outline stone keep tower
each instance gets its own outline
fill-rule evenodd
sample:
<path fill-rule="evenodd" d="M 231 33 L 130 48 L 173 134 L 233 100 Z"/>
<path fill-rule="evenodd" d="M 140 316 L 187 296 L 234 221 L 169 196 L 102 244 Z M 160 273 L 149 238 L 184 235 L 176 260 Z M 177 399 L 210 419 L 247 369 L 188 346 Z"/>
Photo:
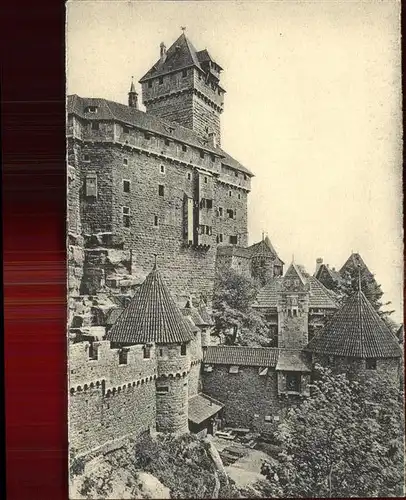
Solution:
<path fill-rule="evenodd" d="M 160 48 L 160 57 L 156 64 L 141 78 L 143 104 L 145 105 L 147 113 L 153 114 L 167 121 L 173 121 L 193 130 L 213 145 L 220 144 L 220 115 L 223 111 L 224 95 L 225 91 L 220 85 L 220 73 L 222 69 L 211 57 L 207 50 L 196 51 L 184 32 L 168 50 L 162 42 Z"/>
<path fill-rule="evenodd" d="M 308 342 L 308 324 L 309 302 L 309 285 L 296 265 L 292 263 L 281 282 L 278 297 L 277 312 L 278 310 L 278 347 L 296 349 L 300 349 L 306 346 Z"/>
<path fill-rule="evenodd" d="M 106 336 L 111 342 L 113 347 L 123 347 L 135 344 L 142 344 L 144 348 L 144 362 L 149 362 L 151 345 L 156 344 L 156 430 L 160 432 L 180 434 L 188 432 L 188 383 L 191 364 L 190 351 L 191 342 L 194 338 L 194 334 L 170 294 L 168 289 L 155 265 L 128 306 L 123 312 Z"/>

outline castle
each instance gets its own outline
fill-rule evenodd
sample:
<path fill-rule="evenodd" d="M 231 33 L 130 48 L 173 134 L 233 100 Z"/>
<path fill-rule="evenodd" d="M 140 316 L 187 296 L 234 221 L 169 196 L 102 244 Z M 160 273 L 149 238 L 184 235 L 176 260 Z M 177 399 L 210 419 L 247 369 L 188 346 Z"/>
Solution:
<path fill-rule="evenodd" d="M 111 449 L 146 432 L 211 434 L 224 424 L 262 431 L 273 429 L 286 410 L 308 395 L 313 366 L 318 362 L 357 377 L 369 377 L 382 373 L 396 382 L 400 374 L 402 353 L 397 340 L 360 290 L 341 305 L 334 293 L 293 261 L 283 274 L 284 265 L 268 238 L 247 247 L 247 198 L 253 174 L 221 149 L 220 120 L 225 90 L 220 86 L 220 67 L 205 50 L 197 51 L 183 33 L 168 50 L 161 43 L 159 60 L 140 81 L 146 113 L 138 110 L 138 95 L 132 82 L 127 106 L 102 99 L 68 97 L 68 196 L 70 331 L 69 354 L 69 409 L 70 445 L 79 455 Z M 263 285 L 254 305 L 268 319 L 273 348 L 213 345 L 210 304 L 215 272 L 231 268 L 259 280 Z"/>

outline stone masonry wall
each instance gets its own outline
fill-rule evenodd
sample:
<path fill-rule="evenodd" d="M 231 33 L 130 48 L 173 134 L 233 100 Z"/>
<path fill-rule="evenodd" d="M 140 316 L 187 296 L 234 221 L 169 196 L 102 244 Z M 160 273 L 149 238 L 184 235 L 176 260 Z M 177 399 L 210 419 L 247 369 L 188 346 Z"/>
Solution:
<path fill-rule="evenodd" d="M 183 433 L 188 432 L 188 376 L 163 377 L 156 379 L 156 429 L 158 432 L 177 433 Z"/>
<path fill-rule="evenodd" d="M 266 376 L 259 376 L 260 367 L 240 367 L 238 374 L 229 373 L 229 366 L 223 365 L 214 365 L 212 373 L 203 371 L 202 376 L 203 389 L 204 393 L 222 402 L 225 406 L 223 410 L 227 425 L 239 427 L 245 427 L 260 430 L 267 430 L 274 425 L 274 417 L 278 417 L 284 406 L 278 396 L 277 373 L 270 368 Z M 267 415 L 271 417 L 270 422 L 264 420 Z"/>

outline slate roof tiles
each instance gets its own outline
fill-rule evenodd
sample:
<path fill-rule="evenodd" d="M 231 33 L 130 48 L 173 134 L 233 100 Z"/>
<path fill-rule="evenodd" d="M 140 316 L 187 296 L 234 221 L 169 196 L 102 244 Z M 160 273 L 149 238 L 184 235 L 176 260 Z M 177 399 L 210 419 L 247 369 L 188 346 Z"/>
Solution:
<path fill-rule="evenodd" d="M 204 363 L 211 364 L 217 364 L 245 366 L 271 367 L 275 367 L 277 363 L 279 350 L 275 348 L 246 347 L 244 346 L 208 346 L 205 351 L 204 356 Z"/>
<path fill-rule="evenodd" d="M 309 343 L 306 349 L 321 354 L 360 358 L 385 358 L 398 357 L 402 354 L 398 341 L 377 313 L 362 291 L 358 291 L 349 298 L 343 306 L 330 320 L 327 324 Z"/>

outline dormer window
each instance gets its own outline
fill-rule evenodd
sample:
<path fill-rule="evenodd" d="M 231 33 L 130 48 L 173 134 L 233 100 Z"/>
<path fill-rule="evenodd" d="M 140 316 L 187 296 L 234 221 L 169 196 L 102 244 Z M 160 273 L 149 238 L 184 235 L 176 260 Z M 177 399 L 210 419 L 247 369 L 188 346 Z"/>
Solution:
<path fill-rule="evenodd" d="M 87 106 L 86 112 L 91 113 L 97 113 L 98 109 L 98 107 L 96 106 L 89 106 L 88 108 Z"/>

